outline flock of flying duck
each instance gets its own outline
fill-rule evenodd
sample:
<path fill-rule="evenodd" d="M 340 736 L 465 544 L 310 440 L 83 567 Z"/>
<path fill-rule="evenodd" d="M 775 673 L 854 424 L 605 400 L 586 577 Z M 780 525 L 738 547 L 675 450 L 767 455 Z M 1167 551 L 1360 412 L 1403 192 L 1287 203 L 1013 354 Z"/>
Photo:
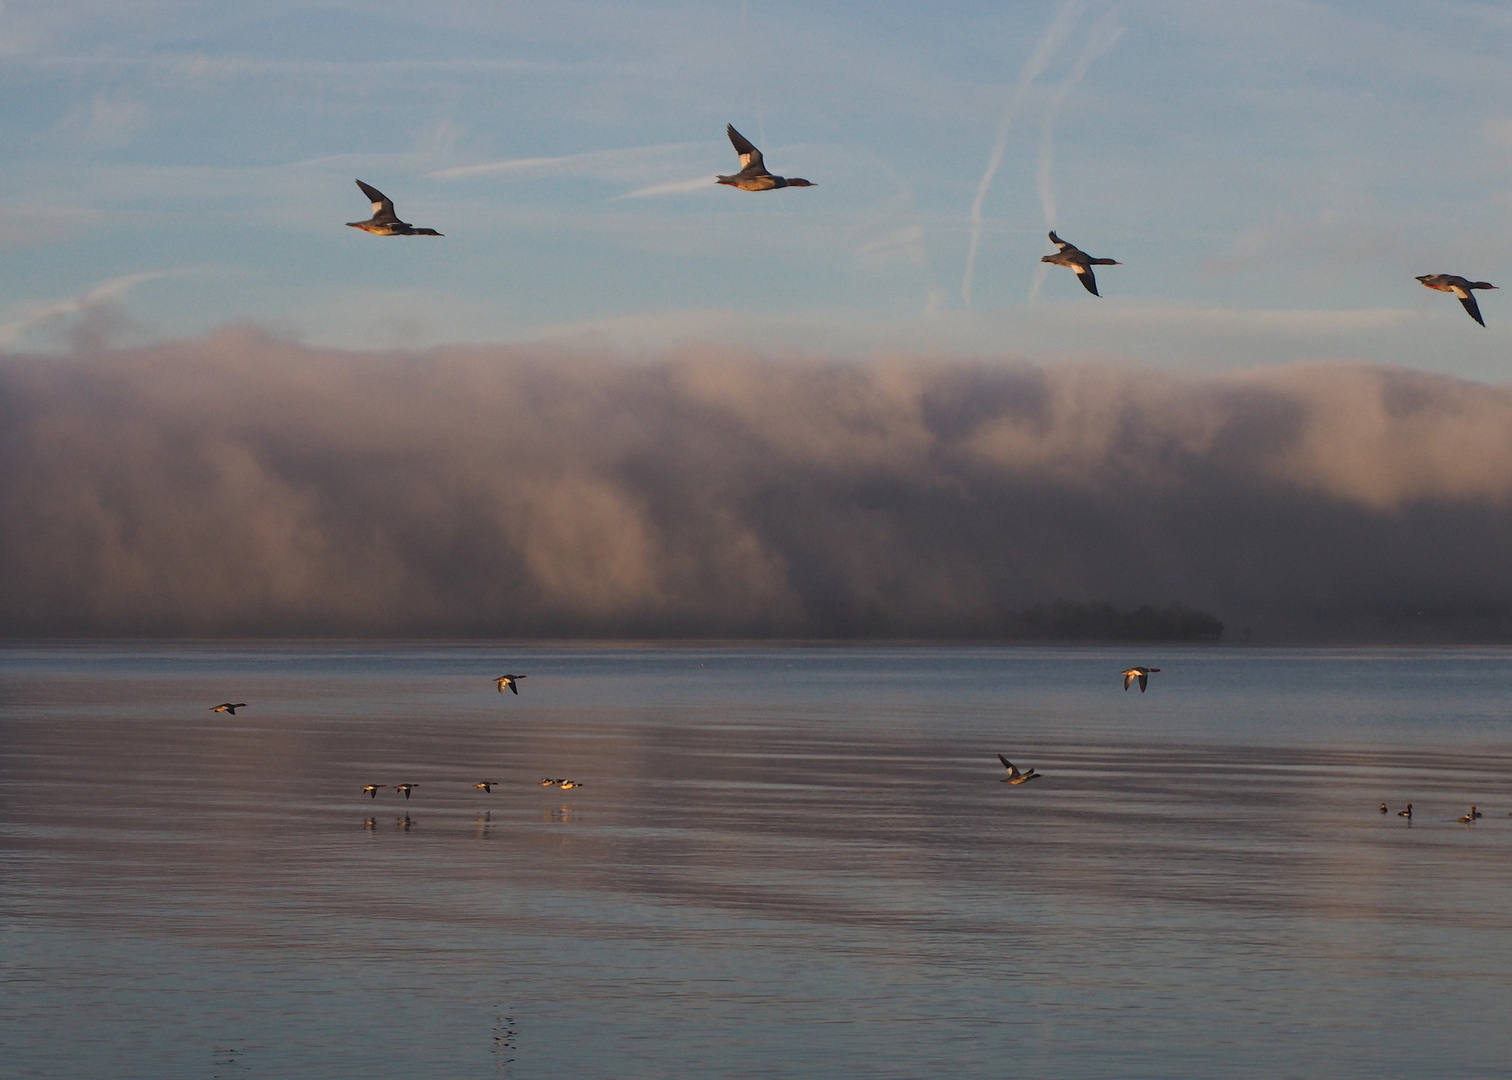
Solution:
<path fill-rule="evenodd" d="M 804 178 L 785 177 L 771 173 L 765 166 L 762 152 L 731 125 L 727 125 L 727 135 L 739 158 L 741 170 L 733 174 L 716 176 L 717 184 L 753 192 L 818 185 Z M 434 229 L 417 227 L 398 218 L 392 201 L 377 189 L 359 179 L 355 182 L 372 203 L 372 217 L 364 221 L 346 223 L 351 227 L 379 236 L 444 236 Z M 1070 268 L 1090 294 L 1100 296 L 1092 266 L 1122 264 L 1116 260 L 1091 256 L 1074 245 L 1061 239 L 1053 229 L 1048 235 L 1058 252 L 1042 257 L 1041 262 Z M 1472 281 L 1462 276 L 1449 274 L 1429 274 L 1416 277 L 1427 288 L 1454 294 L 1473 320 L 1485 327 L 1473 290 L 1492 290 L 1498 287 L 1483 281 Z"/>
<path fill-rule="evenodd" d="M 1007 773 L 1002 782 L 1015 786 L 1019 786 L 1044 776 L 1032 767 L 1022 770 L 1000 752 L 997 756 Z M 1123 690 L 1128 691 L 1136 681 L 1142 694 L 1146 692 L 1150 674 L 1160 673 L 1161 669 L 1137 665 L 1119 672 L 1123 679 Z M 522 674 L 506 674 L 493 679 L 499 694 L 508 690 L 519 696 L 519 681 L 528 677 Z M 538 782 L 539 786 L 570 790 L 586 786 L 583 782 L 567 778 L 543 777 Z M 246 703 L 224 702 L 210 708 L 213 713 L 229 713 L 235 716 L 236 709 L 246 707 Z M 393 789 L 407 800 L 420 784 L 411 782 L 392 785 Z M 1466 814 L 1456 819 L 1460 824 L 1472 824 L 1483 815 L 1473 804 Z M 498 780 L 482 780 L 472 784 L 475 790 L 491 793 L 494 787 L 503 784 Z M 380 784 L 366 784 L 360 790 L 374 800 L 379 791 L 387 789 L 391 785 Z M 1397 813 L 1410 822 L 1413 815 L 1412 804 Z M 1379 807 L 1379 814 L 1388 814 L 1388 805 L 1383 801 Z"/>

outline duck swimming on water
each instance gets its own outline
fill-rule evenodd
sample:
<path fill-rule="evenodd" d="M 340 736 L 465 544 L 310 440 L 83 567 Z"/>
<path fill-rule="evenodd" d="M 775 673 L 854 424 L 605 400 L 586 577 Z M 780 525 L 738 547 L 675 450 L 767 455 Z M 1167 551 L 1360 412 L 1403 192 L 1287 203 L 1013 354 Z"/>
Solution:
<path fill-rule="evenodd" d="M 1417 278 L 1425 287 L 1439 291 L 1450 292 L 1457 296 L 1468 314 L 1481 326 L 1486 326 L 1471 290 L 1494 290 L 1498 288 L 1488 282 L 1472 282 L 1462 276 L 1445 274 L 1419 275 Z"/>
<path fill-rule="evenodd" d="M 733 186 L 746 191 L 765 191 L 779 188 L 817 186 L 809 180 L 800 178 L 789 178 L 773 175 L 765 168 L 762 153 L 731 125 L 727 125 L 727 134 L 739 157 L 742 168 L 737 174 L 716 176 L 717 182 L 722 185 Z"/>
<path fill-rule="evenodd" d="M 444 236 L 433 229 L 415 227 L 398 219 L 392 201 L 375 188 L 358 179 L 356 183 L 363 192 L 371 200 L 373 217 L 365 221 L 346 223 L 350 227 L 381 236 L 410 235 Z"/>
<path fill-rule="evenodd" d="M 1412 816 L 1412 804 L 1408 803 L 1405 809 L 1398 812 L 1397 816 L 1400 816 L 1410 820 Z"/>
<path fill-rule="evenodd" d="M 1059 238 L 1053 230 L 1048 233 L 1050 241 L 1060 249 L 1055 255 L 1042 256 L 1042 262 L 1071 268 L 1084 286 L 1092 295 L 1099 296 L 1095 276 L 1090 267 L 1097 265 L 1123 265 L 1116 260 L 1104 258 L 1093 258 L 1073 245 Z"/>

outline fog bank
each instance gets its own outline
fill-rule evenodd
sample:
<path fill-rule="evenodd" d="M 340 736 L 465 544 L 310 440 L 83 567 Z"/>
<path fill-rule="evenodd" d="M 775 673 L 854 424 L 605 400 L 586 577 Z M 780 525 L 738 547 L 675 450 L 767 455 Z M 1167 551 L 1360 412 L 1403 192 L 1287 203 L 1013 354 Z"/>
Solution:
<path fill-rule="evenodd" d="M 1088 366 L 883 358 L 864 363 L 764 359 L 732 350 L 686 349 L 633 362 L 544 347 L 449 349 L 420 355 L 334 353 L 240 331 L 148 349 L 0 359 L 0 633 L 8 635 L 850 637 L 990 636 L 1007 612 L 1063 598 L 1133 607 L 1179 602 L 1217 615 L 1236 636 L 1437 639 L 1512 636 L 1512 391 L 1420 372 L 1341 363 L 1298 365 L 1206 378 Z"/>

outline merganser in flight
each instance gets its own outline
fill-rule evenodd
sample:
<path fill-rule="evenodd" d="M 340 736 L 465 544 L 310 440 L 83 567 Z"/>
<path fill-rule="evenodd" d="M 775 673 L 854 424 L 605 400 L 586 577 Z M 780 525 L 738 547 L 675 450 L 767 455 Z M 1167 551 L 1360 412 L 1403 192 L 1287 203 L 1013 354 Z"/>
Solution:
<path fill-rule="evenodd" d="M 506 687 L 518 696 L 519 692 L 517 681 L 528 677 L 524 675 L 517 675 L 507 674 L 495 679 L 497 686 L 498 692 L 503 693 Z"/>
<path fill-rule="evenodd" d="M 1418 275 L 1417 279 L 1426 287 L 1439 291 L 1450 292 L 1457 296 L 1468 314 L 1481 326 L 1486 326 L 1471 290 L 1493 290 L 1497 287 L 1487 282 L 1472 282 L 1462 276 L 1445 274 Z"/>
<path fill-rule="evenodd" d="M 733 186 L 746 191 L 765 191 L 779 188 L 817 186 L 807 179 L 785 177 L 773 175 L 765 168 L 762 153 L 731 125 L 727 125 L 727 134 L 739 157 L 742 168 L 737 174 L 717 176 L 717 182 L 722 185 Z"/>
<path fill-rule="evenodd" d="M 569 790 L 578 787 L 584 786 L 582 782 L 579 782 L 568 779 L 563 779 L 558 782 L 557 786 L 563 790 Z"/>
<path fill-rule="evenodd" d="M 226 702 L 213 707 L 209 711 L 217 713 L 225 712 L 235 716 L 236 708 L 246 707 L 246 703 L 232 703 Z"/>
<path fill-rule="evenodd" d="M 1126 692 L 1137 678 L 1141 693 L 1146 691 L 1148 676 L 1153 673 L 1158 673 L 1162 669 L 1137 666 L 1121 672 L 1124 678 L 1124 689 Z"/>
<path fill-rule="evenodd" d="M 395 212 L 392 201 L 375 188 L 358 179 L 356 183 L 372 203 L 373 217 L 365 221 L 347 223 L 348 226 L 380 236 L 411 235 L 442 236 L 439 232 L 428 228 L 417 228 L 410 224 L 399 220 Z"/>
<path fill-rule="evenodd" d="M 1031 766 L 1027 772 L 1022 772 L 1010 761 L 1003 754 L 998 753 L 999 760 L 1008 771 L 1008 776 L 1004 778 L 1004 781 L 1016 786 L 1026 783 L 1033 779 L 1039 778 L 1042 774 L 1037 773 Z"/>
<path fill-rule="evenodd" d="M 493 785 L 499 783 L 498 781 L 482 781 L 474 784 L 475 789 L 485 790 L 483 791 L 490 793 Z"/>
<path fill-rule="evenodd" d="M 412 789 L 419 786 L 419 784 L 406 783 L 395 785 L 396 792 L 402 793 L 407 800 L 409 799 Z"/>
<path fill-rule="evenodd" d="M 363 793 L 369 794 L 370 798 L 376 798 L 376 791 L 387 787 L 387 785 L 379 785 L 367 784 L 362 789 Z"/>
<path fill-rule="evenodd" d="M 1094 296 L 1100 296 L 1091 266 L 1096 265 L 1123 265 L 1115 260 L 1104 258 L 1093 258 L 1070 243 L 1061 240 L 1053 230 L 1049 234 L 1049 240 L 1059 248 L 1056 254 L 1042 257 L 1042 262 L 1072 268 L 1086 289 Z"/>

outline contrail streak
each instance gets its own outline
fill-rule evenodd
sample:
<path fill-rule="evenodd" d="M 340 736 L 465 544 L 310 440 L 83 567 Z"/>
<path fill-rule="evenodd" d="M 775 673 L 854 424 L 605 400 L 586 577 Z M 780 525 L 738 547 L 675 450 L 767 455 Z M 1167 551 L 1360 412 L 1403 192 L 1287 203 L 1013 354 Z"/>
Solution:
<path fill-rule="evenodd" d="M 1115 8 L 1103 16 L 1090 28 L 1082 51 L 1075 62 L 1070 76 L 1057 90 L 1047 104 L 1043 124 L 1036 178 L 1046 226 L 1051 230 L 1057 227 L 1057 204 L 1053 173 L 1054 145 L 1053 140 L 1054 124 L 1061 107 L 1086 74 L 1093 62 L 1109 50 L 1125 30 L 1118 22 Z"/>
<path fill-rule="evenodd" d="M 971 208 L 971 236 L 962 287 L 963 301 L 970 307 L 975 264 L 982 226 L 982 208 L 985 198 L 1005 153 L 1008 133 L 1030 86 L 1048 65 L 1051 56 L 1073 27 L 1083 8 L 1082 0 L 1065 0 L 1042 41 L 1022 69 L 999 126 L 997 138 Z"/>

